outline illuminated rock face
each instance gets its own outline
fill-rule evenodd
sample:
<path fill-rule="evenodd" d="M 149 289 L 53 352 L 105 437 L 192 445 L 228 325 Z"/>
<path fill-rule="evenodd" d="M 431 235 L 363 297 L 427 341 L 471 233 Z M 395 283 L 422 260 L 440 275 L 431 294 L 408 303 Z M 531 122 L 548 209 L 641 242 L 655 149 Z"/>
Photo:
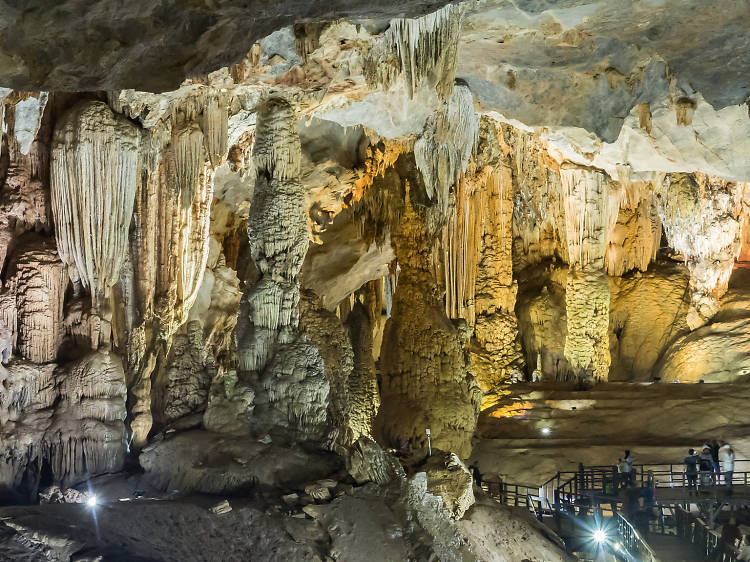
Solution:
<path fill-rule="evenodd" d="M 734 5 L 702 23 L 698 38 L 713 54 L 709 64 L 670 34 L 694 30 L 685 5 L 706 16 L 704 2 L 652 3 L 641 12 L 613 0 L 598 0 L 567 7 L 552 1 L 478 4 L 408 3 L 418 18 L 377 19 L 403 10 L 393 4 L 326 6 L 327 14 L 374 16 L 365 20 L 313 21 L 321 5 L 299 6 L 299 23 L 281 19 L 251 24 L 219 2 L 204 13 L 221 12 L 213 25 L 178 8 L 170 21 L 189 23 L 156 61 L 144 55 L 141 78 L 132 78 L 132 45 L 108 39 L 84 77 L 75 70 L 89 58 L 48 52 L 48 67 L 26 72 L 37 43 L 20 35 L 39 14 L 27 14 L 9 31 L 29 52 L 7 39 L 0 48 L 0 85 L 87 86 L 82 93 L 0 91 L 0 454 L 0 491 L 34 499 L 38 484 L 68 484 L 122 467 L 129 452 L 155 486 L 232 493 L 251 485 L 345 492 L 337 471 L 346 469 L 359 485 L 371 481 L 378 500 L 346 494 L 306 511 L 330 529 L 374 504 L 387 522 L 398 521 L 390 507 L 401 505 L 430 545 L 412 536 L 392 547 L 400 558 L 458 557 L 465 540 L 492 551 L 479 537 L 503 518 L 481 501 L 472 508 L 471 480 L 465 466 L 482 408 L 498 418 L 524 409 L 497 398 L 536 379 L 555 389 L 568 382 L 680 380 L 736 381 L 750 374 L 744 262 L 750 254 L 750 141 L 746 83 L 747 37 L 723 24 L 747 22 Z M 427 445 L 427 428 L 436 454 L 423 472 L 407 479 L 388 447 L 410 449 L 418 457 Z M 292 22 L 254 44 L 233 42 L 249 24 L 252 32 Z M 732 73 L 715 66 L 723 40 L 737 62 Z M 173 83 L 181 87 L 161 94 L 117 87 Z M 201 38 L 175 59 L 169 47 L 187 36 Z M 325 535 L 318 543 L 349 547 L 344 537 Z M 80 25 L 87 30 L 103 15 L 98 10 Z M 555 559 L 543 548 L 537 558 Z"/>

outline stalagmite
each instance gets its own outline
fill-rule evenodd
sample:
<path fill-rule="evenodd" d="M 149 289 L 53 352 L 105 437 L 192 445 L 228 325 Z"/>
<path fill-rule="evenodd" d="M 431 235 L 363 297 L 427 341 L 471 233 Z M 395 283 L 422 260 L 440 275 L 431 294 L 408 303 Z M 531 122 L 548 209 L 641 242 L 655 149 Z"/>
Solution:
<path fill-rule="evenodd" d="M 587 380 L 606 380 L 610 365 L 609 342 L 609 286 L 607 278 L 602 272 L 607 244 L 607 235 L 616 220 L 620 199 L 610 198 L 610 179 L 599 170 L 572 168 L 562 168 L 561 175 L 565 206 L 569 263 L 571 268 L 566 289 L 567 334 L 564 353 L 578 377 Z"/>
<path fill-rule="evenodd" d="M 127 235 L 132 213 L 139 169 L 140 132 L 137 127 L 121 116 L 117 116 L 102 102 L 84 101 L 69 110 L 57 124 L 53 143 L 51 163 L 51 186 L 52 206 L 58 250 L 64 263 L 71 268 L 71 279 L 80 281 L 90 291 L 92 302 L 97 307 L 109 294 L 110 288 L 117 282 L 127 247 Z"/>
<path fill-rule="evenodd" d="M 609 312 L 610 300 L 608 280 L 605 274 L 600 271 L 583 271 L 571 270 L 568 275 L 566 294 L 567 335 L 564 353 L 579 378 L 586 379 L 607 380 L 610 363 L 609 338 Z"/>
<path fill-rule="evenodd" d="M 381 350 L 380 366 L 382 374 L 381 405 L 376 421 L 376 436 L 384 443 L 398 447 L 408 442 L 414 447 L 426 447 L 425 427 L 431 429 L 433 447 L 466 456 L 470 450 L 470 439 L 475 427 L 482 393 L 468 370 L 468 354 L 465 349 L 472 332 L 463 320 L 452 322 L 445 316 L 443 299 L 438 289 L 433 268 L 434 234 L 427 229 L 426 209 L 417 211 L 411 201 L 409 181 L 406 177 L 406 204 L 399 228 L 393 235 L 400 272 L 393 303 L 392 314 L 387 322 Z"/>
<path fill-rule="evenodd" d="M 328 403 L 329 384 L 323 373 L 323 362 L 317 350 L 304 335 L 298 334 L 300 292 L 298 276 L 309 242 L 304 205 L 304 192 L 299 180 L 301 150 L 294 109 L 283 98 L 271 97 L 264 102 L 259 111 L 253 155 L 258 175 L 250 215 L 249 241 L 251 254 L 261 278 L 246 293 L 237 332 L 238 358 L 242 381 L 255 389 L 255 407 L 252 420 L 253 430 L 266 431 L 275 426 L 285 428 L 294 435 L 312 439 L 322 439 Z"/>

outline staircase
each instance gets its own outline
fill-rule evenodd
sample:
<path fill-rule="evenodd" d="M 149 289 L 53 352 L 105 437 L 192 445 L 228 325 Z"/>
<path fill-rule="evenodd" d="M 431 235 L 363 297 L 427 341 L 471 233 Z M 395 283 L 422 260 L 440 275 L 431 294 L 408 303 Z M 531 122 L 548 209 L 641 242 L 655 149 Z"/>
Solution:
<path fill-rule="evenodd" d="M 701 556 L 696 546 L 685 541 L 674 535 L 667 535 L 651 534 L 647 539 L 649 545 L 653 550 L 660 561 L 669 562 L 704 562 L 705 559 Z"/>

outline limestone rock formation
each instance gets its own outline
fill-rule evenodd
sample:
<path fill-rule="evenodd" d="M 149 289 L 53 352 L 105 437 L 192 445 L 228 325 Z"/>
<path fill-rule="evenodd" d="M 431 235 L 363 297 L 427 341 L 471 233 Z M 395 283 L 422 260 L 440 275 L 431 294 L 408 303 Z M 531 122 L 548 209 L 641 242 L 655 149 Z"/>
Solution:
<path fill-rule="evenodd" d="M 99 309 L 103 306 L 112 286 L 117 282 L 127 249 L 127 232 L 133 210 L 133 205 L 140 166 L 139 161 L 140 131 L 122 116 L 116 116 L 106 104 L 101 102 L 82 102 L 70 109 L 57 124 L 51 154 L 51 195 L 58 250 L 61 258 L 67 266 L 73 283 L 81 283 L 91 294 L 92 303 Z"/>
<path fill-rule="evenodd" d="M 471 331 L 452 324 L 446 316 L 433 272 L 430 268 L 432 250 L 425 211 L 414 210 L 407 178 L 406 206 L 398 231 L 393 234 L 400 271 L 391 315 L 386 326 L 381 350 L 381 369 L 383 376 L 380 408 L 376 422 L 376 434 L 389 445 L 399 448 L 406 445 L 423 448 L 428 444 L 425 429 L 431 429 L 433 446 L 445 450 L 455 450 L 463 457 L 467 456 L 478 412 L 481 393 L 468 369 L 468 357 L 465 348 Z"/>
<path fill-rule="evenodd" d="M 145 489 L 156 497 L 178 489 L 173 502 L 130 502 L 100 511 L 104 542 L 78 524 L 76 538 L 58 529 L 61 516 L 79 517 L 62 505 L 0 517 L 0 558 L 8 542 L 25 557 L 98 556 L 106 542 L 137 558 L 190 560 L 205 557 L 184 527 L 200 527 L 231 544 L 224 522 L 241 535 L 234 555 L 210 538 L 215 555 L 322 559 L 359 560 L 378 552 L 396 559 L 487 560 L 564 559 L 559 543 L 528 521 L 474 496 L 465 460 L 472 455 L 537 475 L 548 468 L 552 454 L 517 455 L 547 427 L 563 442 L 610 441 L 612 434 L 580 429 L 622 415 L 620 439 L 659 438 L 638 415 L 639 401 L 651 395 L 652 419 L 664 421 L 683 407 L 709 418 L 709 408 L 697 396 L 716 397 L 738 410 L 742 385 L 750 372 L 746 266 L 750 251 L 750 120 L 748 116 L 748 16 L 741 3 L 576 1 L 353 3 L 292 2 L 284 7 L 218 2 L 185 6 L 136 3 L 123 12 L 104 0 L 93 9 L 65 0 L 58 5 L 13 3 L 0 20 L 0 424 L 0 496 L 35 503 L 39 489 L 98 487 L 104 499 Z M 179 494 L 223 493 L 232 510 L 214 514 Z M 744 421 L 733 412 L 696 426 L 713 434 L 720 423 L 739 437 Z M 175 548 L 156 536 L 163 513 L 182 540 Z M 683 444 L 691 426 L 678 424 L 667 437 Z"/>
<path fill-rule="evenodd" d="M 302 189 L 299 182 L 300 148 L 293 108 L 282 98 L 269 98 L 260 109 L 253 154 L 258 175 L 250 218 L 253 226 L 249 228 L 250 251 L 260 276 L 245 296 L 241 314 L 249 315 L 238 327 L 238 356 L 241 375 L 255 391 L 254 430 L 264 432 L 274 427 L 287 428 L 292 434 L 319 439 L 323 437 L 330 384 L 323 374 L 323 363 L 318 350 L 306 337 L 298 332 L 300 291 L 298 277 L 308 244 Z"/>
<path fill-rule="evenodd" d="M 125 416 L 125 379 L 122 363 L 118 357 L 106 351 L 94 352 L 78 361 L 60 366 L 50 364 L 42 367 L 23 361 L 16 361 L 9 365 L 3 383 L 5 389 L 0 404 L 4 450 L 7 459 L 2 472 L 2 484 L 5 493 L 13 491 L 34 495 L 39 482 L 48 483 L 53 479 L 65 485 L 77 482 L 88 474 L 112 471 L 121 468 L 124 458 L 125 428 L 123 423 Z"/>
<path fill-rule="evenodd" d="M 436 451 L 434 455 L 430 458 L 425 466 L 427 474 L 427 488 L 430 493 L 441 497 L 445 507 L 456 520 L 461 519 L 469 508 L 474 504 L 473 481 L 472 474 L 455 454 Z"/>

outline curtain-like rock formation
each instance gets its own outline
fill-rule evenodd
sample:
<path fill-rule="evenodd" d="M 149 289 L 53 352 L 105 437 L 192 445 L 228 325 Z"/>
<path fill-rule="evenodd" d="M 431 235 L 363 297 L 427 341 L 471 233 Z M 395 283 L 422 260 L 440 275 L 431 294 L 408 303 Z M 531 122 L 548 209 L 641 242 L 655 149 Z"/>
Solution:
<path fill-rule="evenodd" d="M 51 186 L 52 206 L 58 250 L 63 261 L 69 268 L 73 282 L 80 282 L 90 291 L 92 302 L 97 307 L 101 307 L 111 288 L 117 282 L 127 247 L 127 235 L 132 213 L 140 166 L 139 160 L 140 130 L 125 118 L 115 115 L 104 102 L 84 101 L 69 110 L 57 124 L 53 144 L 51 162 Z"/>
<path fill-rule="evenodd" d="M 458 40 L 460 32 L 463 9 L 458 5 L 449 4 L 443 8 L 420 18 L 391 20 L 390 25 L 381 39 L 374 45 L 365 62 L 364 74 L 372 88 L 380 85 L 386 90 L 390 89 L 399 76 L 403 75 L 409 96 L 413 98 L 415 90 L 428 80 L 442 98 L 447 99 L 452 91 L 456 65 Z"/>

